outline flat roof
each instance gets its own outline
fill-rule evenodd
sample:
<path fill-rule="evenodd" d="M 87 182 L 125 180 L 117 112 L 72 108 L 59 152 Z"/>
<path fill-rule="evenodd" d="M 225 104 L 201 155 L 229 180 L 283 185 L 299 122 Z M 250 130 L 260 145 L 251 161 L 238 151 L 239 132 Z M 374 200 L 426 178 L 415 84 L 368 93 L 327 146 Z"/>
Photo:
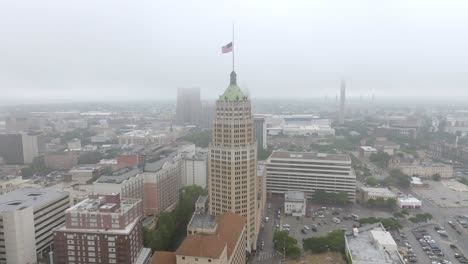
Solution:
<path fill-rule="evenodd" d="M 347 161 L 351 162 L 351 158 L 347 155 L 339 154 L 330 154 L 311 152 L 301 152 L 279 151 L 273 151 L 271 158 L 276 159 L 290 159 L 311 160 L 321 160 L 328 161 L 326 160 L 335 161 Z"/>
<path fill-rule="evenodd" d="M 396 197 L 396 194 L 387 188 L 368 187 L 360 187 L 361 189 L 362 190 L 370 194 L 390 195 L 395 195 Z"/>
<path fill-rule="evenodd" d="M 119 184 L 128 179 L 135 176 L 140 173 L 142 171 L 136 168 L 134 169 L 122 169 L 113 173 L 112 175 L 104 175 L 97 179 L 95 183 L 112 183 Z"/>
<path fill-rule="evenodd" d="M 200 195 L 197 199 L 195 204 L 198 204 L 196 205 L 200 204 L 205 205 L 208 199 L 208 196 L 206 195 Z"/>
<path fill-rule="evenodd" d="M 145 172 L 156 172 L 163 168 L 164 164 L 166 164 L 166 162 L 170 162 L 178 155 L 178 151 L 175 151 L 171 153 L 166 157 L 161 159 L 155 162 L 145 164 Z"/>
<path fill-rule="evenodd" d="M 370 146 L 360 146 L 361 149 L 365 151 L 368 151 L 377 152 L 377 149 L 374 148 Z"/>
<path fill-rule="evenodd" d="M 304 192 L 298 191 L 287 191 L 285 194 L 285 201 L 288 200 L 304 200 L 305 194 L 304 196 Z"/>
<path fill-rule="evenodd" d="M 70 195 L 66 192 L 49 188 L 35 188 L 29 187 L 15 190 L 7 193 L 0 196 L 0 212 L 7 211 L 14 211 L 22 209 L 26 207 L 30 207 L 32 206 L 34 210 L 39 209 L 55 201 L 68 197 Z"/>
<path fill-rule="evenodd" d="M 188 230 L 189 229 L 204 228 L 213 229 L 215 228 L 217 224 L 216 217 L 212 215 L 211 215 L 207 212 L 203 212 L 205 213 L 198 214 L 194 214 L 189 224 Z"/>
<path fill-rule="evenodd" d="M 390 234 L 386 231 L 380 223 L 375 223 L 377 224 L 368 225 L 358 229 L 359 231 L 357 236 L 353 236 L 352 232 L 346 234 L 345 238 L 346 238 L 349 250 L 353 261 L 359 262 L 386 264 L 402 264 L 401 260 L 397 250 L 385 250 L 376 246 L 394 245 L 394 241 Z M 375 245 L 377 241 L 379 245 Z"/>

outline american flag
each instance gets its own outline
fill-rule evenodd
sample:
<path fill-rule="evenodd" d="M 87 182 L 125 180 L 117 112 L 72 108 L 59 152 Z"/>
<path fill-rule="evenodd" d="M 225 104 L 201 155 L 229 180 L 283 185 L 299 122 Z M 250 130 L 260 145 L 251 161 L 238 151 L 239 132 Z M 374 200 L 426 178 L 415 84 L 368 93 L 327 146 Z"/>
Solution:
<path fill-rule="evenodd" d="M 233 48 L 233 43 L 231 42 L 226 45 L 222 47 L 222 53 L 227 53 L 232 52 Z"/>

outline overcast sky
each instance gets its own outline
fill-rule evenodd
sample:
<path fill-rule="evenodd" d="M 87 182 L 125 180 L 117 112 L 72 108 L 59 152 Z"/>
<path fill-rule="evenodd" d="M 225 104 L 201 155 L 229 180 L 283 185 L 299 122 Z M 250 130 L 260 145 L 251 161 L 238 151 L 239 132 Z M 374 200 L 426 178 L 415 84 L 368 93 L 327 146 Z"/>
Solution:
<path fill-rule="evenodd" d="M 334 96 L 338 93 L 340 78 L 347 79 L 349 95 L 414 95 L 459 97 L 468 95 L 468 1 L 432 0 L 389 0 L 385 1 L 331 0 L 316 1 L 270 0 L 194 0 L 190 1 L 138 0 L 5 0 L 0 2 L 0 101 L 67 100 L 145 100 L 175 99 L 177 87 L 201 87 L 203 98 L 214 98 L 223 92 L 228 83 L 231 69 L 231 54 L 221 54 L 221 46 L 231 41 L 233 21 L 235 25 L 236 68 L 239 84 L 255 98 Z"/>

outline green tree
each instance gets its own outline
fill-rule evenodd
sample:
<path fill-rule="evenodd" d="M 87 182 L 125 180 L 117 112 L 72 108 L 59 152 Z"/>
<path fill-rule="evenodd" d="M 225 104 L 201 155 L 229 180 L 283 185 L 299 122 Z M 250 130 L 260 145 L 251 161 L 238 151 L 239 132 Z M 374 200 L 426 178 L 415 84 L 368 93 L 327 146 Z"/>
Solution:
<path fill-rule="evenodd" d="M 179 140 L 182 141 L 186 141 L 194 143 L 197 147 L 207 148 L 208 147 L 211 140 L 212 135 L 211 134 L 211 130 L 196 130 L 189 134 L 180 138 Z"/>
<path fill-rule="evenodd" d="M 345 247 L 344 232 L 341 230 L 337 230 L 330 232 L 327 236 L 323 237 L 313 237 L 305 239 L 303 243 L 304 250 L 310 251 L 314 253 L 319 253 L 328 250 L 338 251 L 339 252 L 344 253 Z"/>
<path fill-rule="evenodd" d="M 286 256 L 287 257 L 296 256 L 300 255 L 301 251 L 299 247 L 297 245 L 297 240 L 292 237 L 290 237 L 286 231 L 276 231 L 274 234 L 273 238 L 274 244 L 275 249 L 280 252 L 285 252 Z"/>
<path fill-rule="evenodd" d="M 396 199 L 392 198 L 388 198 L 386 201 L 386 204 L 387 208 L 392 209 L 396 208 L 397 207 L 397 203 Z"/>
<path fill-rule="evenodd" d="M 21 174 L 24 179 L 26 179 L 31 178 L 34 174 L 34 173 L 33 169 L 29 166 L 27 167 L 25 167 L 21 168 Z"/>
<path fill-rule="evenodd" d="M 263 149 L 262 147 L 259 147 L 257 153 L 257 159 L 260 161 L 267 160 L 272 153 L 273 150 L 269 145 L 267 149 Z"/>
<path fill-rule="evenodd" d="M 387 153 L 380 151 L 379 152 L 371 154 L 369 158 L 369 160 L 378 166 L 382 168 L 387 168 L 388 163 L 390 159 L 390 155 L 387 154 Z"/>
<path fill-rule="evenodd" d="M 313 195 L 312 200 L 323 203 L 335 203 L 346 204 L 349 202 L 348 195 L 346 192 L 328 192 L 321 190 L 316 190 Z"/>
<path fill-rule="evenodd" d="M 95 151 L 91 151 L 93 152 L 85 152 L 81 153 L 78 159 L 78 164 L 93 164 L 98 163 L 102 158 L 103 160 L 104 156 L 101 152 Z"/>
<path fill-rule="evenodd" d="M 441 179 L 441 175 L 439 173 L 435 173 L 437 174 L 432 175 L 432 179 L 435 181 L 440 181 Z"/>
<path fill-rule="evenodd" d="M 402 227 L 400 223 L 397 221 L 393 219 L 389 218 L 383 218 L 370 217 L 366 218 L 361 218 L 359 221 L 361 225 L 379 223 L 377 222 L 381 222 L 385 229 L 390 230 L 396 230 Z"/>
<path fill-rule="evenodd" d="M 374 177 L 368 177 L 366 180 L 366 184 L 370 186 L 376 186 L 378 183 L 377 179 Z"/>

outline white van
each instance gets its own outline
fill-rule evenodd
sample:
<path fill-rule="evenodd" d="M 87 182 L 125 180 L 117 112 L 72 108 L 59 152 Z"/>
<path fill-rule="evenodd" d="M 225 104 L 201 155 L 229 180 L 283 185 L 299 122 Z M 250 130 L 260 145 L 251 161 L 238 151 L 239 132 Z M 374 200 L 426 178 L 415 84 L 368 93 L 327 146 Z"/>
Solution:
<path fill-rule="evenodd" d="M 269 217 L 265 217 L 265 222 L 268 222 L 269 221 Z"/>

